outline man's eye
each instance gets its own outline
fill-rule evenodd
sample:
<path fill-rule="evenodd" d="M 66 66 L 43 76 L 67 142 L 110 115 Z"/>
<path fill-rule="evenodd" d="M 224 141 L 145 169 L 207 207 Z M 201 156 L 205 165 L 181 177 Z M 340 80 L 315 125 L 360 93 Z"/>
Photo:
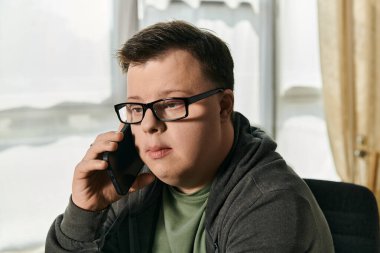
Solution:
<path fill-rule="evenodd" d="M 181 108 L 179 107 L 183 106 L 183 102 L 181 101 L 170 101 L 166 102 L 163 106 L 164 109 L 172 109 Z"/>
<path fill-rule="evenodd" d="M 130 113 L 141 113 L 143 112 L 143 108 L 140 106 L 135 106 L 131 105 L 133 106 L 128 106 L 127 109 Z"/>
<path fill-rule="evenodd" d="M 135 107 L 137 108 L 133 108 L 133 111 L 137 113 L 139 113 L 143 111 L 144 110 L 140 107 Z"/>

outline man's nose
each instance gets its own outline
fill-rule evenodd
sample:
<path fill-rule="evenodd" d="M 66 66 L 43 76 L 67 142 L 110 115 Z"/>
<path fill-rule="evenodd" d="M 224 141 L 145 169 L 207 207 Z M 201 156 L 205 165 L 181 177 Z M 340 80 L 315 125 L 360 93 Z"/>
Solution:
<path fill-rule="evenodd" d="M 167 128 L 166 127 L 165 122 L 163 122 L 156 118 L 154 114 L 152 108 L 151 110 L 150 108 L 146 110 L 145 115 L 141 123 L 142 130 L 147 133 L 153 133 L 165 131 L 163 130 Z"/>

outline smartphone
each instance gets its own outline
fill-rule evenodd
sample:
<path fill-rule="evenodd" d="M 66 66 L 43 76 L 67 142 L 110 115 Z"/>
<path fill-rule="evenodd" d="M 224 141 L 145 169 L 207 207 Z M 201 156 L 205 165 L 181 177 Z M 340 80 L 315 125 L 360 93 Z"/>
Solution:
<path fill-rule="evenodd" d="M 124 134 L 124 139 L 118 143 L 118 150 L 111 152 L 103 152 L 103 160 L 107 161 L 108 165 L 107 172 L 116 190 L 119 195 L 124 195 L 128 193 L 129 188 L 130 188 L 144 165 L 135 147 L 134 139 L 133 138 L 130 125 L 126 124 L 121 130 Z"/>

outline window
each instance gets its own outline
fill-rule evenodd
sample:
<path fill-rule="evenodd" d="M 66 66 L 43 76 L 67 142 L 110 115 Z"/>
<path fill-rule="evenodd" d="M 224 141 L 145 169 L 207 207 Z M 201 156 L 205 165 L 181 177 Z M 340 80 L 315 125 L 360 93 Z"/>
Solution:
<path fill-rule="evenodd" d="M 287 1 L 283 0 L 277 0 L 277 15 L 276 74 L 276 137 L 279 153 L 283 155 L 288 164 L 303 178 L 315 178 L 333 180 L 340 180 L 336 173 L 330 149 L 324 114 L 322 95 L 322 86 L 319 57 L 317 11 L 317 0 L 308 1 L 300 0 Z"/>
<path fill-rule="evenodd" d="M 269 0 L 241 1 L 212 1 L 208 0 L 198 1 L 164 1 L 166 0 L 157 1 L 143 0 L 139 2 L 141 7 L 140 18 L 140 28 L 142 28 L 160 21 L 179 20 L 185 20 L 198 26 L 210 30 L 223 39 L 228 45 L 231 51 L 235 64 L 234 75 L 235 73 L 235 96 L 239 98 L 235 100 L 235 109 L 245 115 L 254 124 L 262 127 L 271 134 L 273 134 L 273 66 L 273 49 L 274 45 L 273 36 L 273 7 L 273 1 Z"/>
<path fill-rule="evenodd" d="M 126 39 L 138 29 L 159 21 L 181 19 L 211 30 L 229 44 L 235 63 L 236 109 L 248 117 L 252 124 L 262 127 L 277 140 L 280 152 L 300 176 L 337 179 L 332 162 L 324 122 L 318 52 L 316 14 L 316 0 L 307 1 L 263 0 L 115 0 L 111 1 L 97 0 L 17 0 L 11 1 L 0 1 L 0 197 L 0 252 L 21 249 L 36 249 L 28 252 L 43 252 L 43 245 L 48 229 L 56 216 L 64 211 L 69 200 L 73 170 L 97 134 L 115 129 L 120 125 L 113 108 L 113 104 L 124 102 L 125 84 L 114 54 Z"/>
<path fill-rule="evenodd" d="M 100 0 L 73 0 L 69 1 L 45 0 L 23 1 L 0 1 L 0 86 L 0 198 L 3 202 L 0 206 L 0 251 L 42 245 L 49 227 L 56 216 L 64 211 L 70 192 L 73 169 L 97 133 L 115 129 L 119 124 L 112 107 L 116 95 L 113 74 L 114 51 L 112 47 L 113 35 L 113 2 Z"/>

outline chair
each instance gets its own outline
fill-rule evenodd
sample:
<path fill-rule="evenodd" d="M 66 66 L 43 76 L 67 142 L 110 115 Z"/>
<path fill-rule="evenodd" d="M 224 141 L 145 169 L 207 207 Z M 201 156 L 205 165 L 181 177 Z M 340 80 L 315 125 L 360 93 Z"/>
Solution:
<path fill-rule="evenodd" d="M 330 228 L 336 253 L 349 253 L 353 252 L 358 253 L 380 252 L 379 235 L 379 215 L 376 200 L 372 192 L 365 187 L 349 183 L 338 182 L 310 179 L 304 179 L 311 190 L 324 214 Z"/>

